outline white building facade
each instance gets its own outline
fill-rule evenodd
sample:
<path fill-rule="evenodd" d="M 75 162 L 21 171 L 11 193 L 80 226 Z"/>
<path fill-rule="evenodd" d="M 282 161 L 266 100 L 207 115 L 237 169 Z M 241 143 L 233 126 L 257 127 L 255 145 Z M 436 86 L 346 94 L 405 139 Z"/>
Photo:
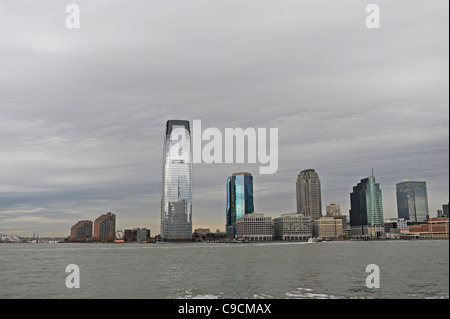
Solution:
<path fill-rule="evenodd" d="M 272 217 L 266 217 L 261 213 L 253 213 L 251 214 L 245 214 L 242 218 L 237 219 L 236 224 L 237 234 L 236 232 L 236 237 L 238 240 L 259 241 L 272 241 Z"/>

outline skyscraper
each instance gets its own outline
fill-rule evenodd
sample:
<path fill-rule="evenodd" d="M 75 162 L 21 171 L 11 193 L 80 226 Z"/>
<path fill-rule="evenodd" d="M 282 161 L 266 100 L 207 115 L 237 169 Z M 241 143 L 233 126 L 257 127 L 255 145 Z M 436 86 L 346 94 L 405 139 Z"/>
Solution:
<path fill-rule="evenodd" d="M 372 169 L 372 173 L 368 178 L 362 179 L 360 183 L 353 187 L 353 191 L 350 195 L 350 202 L 351 206 L 350 211 L 350 226 L 352 227 L 356 226 L 375 225 L 384 225 L 382 201 L 382 194 L 380 186 L 376 181 Z"/>
<path fill-rule="evenodd" d="M 226 220 L 227 237 L 233 237 L 236 233 L 236 221 L 246 214 L 250 214 L 254 212 L 253 191 L 253 176 L 249 173 L 242 172 L 240 173 L 236 173 L 227 178 L 227 197 Z"/>
<path fill-rule="evenodd" d="M 301 171 L 297 178 L 296 187 L 297 208 L 297 212 L 306 216 L 309 216 L 314 219 L 318 219 L 322 216 L 321 195 L 321 188 L 320 181 L 319 177 L 317 173 L 314 169 L 307 169 L 302 171 Z"/>
<path fill-rule="evenodd" d="M 192 236 L 192 160 L 191 137 L 189 121 L 181 120 L 169 120 L 166 124 L 166 128 L 163 152 L 163 180 L 161 206 L 161 237 L 163 241 L 182 241 L 191 240 Z"/>
<path fill-rule="evenodd" d="M 398 218 L 403 218 L 410 221 L 419 222 L 424 222 L 429 219 L 429 215 L 426 182 L 422 181 L 411 181 L 406 179 L 402 182 L 396 184 L 396 191 L 398 214 Z"/>

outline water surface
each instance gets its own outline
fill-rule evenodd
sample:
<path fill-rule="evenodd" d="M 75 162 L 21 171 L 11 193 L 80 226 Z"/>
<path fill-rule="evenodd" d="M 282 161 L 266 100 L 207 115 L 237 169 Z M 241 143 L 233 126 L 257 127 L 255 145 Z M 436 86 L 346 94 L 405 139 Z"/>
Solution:
<path fill-rule="evenodd" d="M 358 241 L 311 243 L 289 243 L 281 242 L 238 244 L 208 243 L 178 244 L 78 244 L 74 243 L 36 244 L 0 244 L 0 298 L 150 298 L 154 299 L 183 298 L 331 298 L 449 298 L 449 240 L 399 240 L 395 241 Z M 380 271 L 380 289 L 370 289 L 366 287 L 366 267 L 370 264 L 376 264 Z M 69 264 L 77 264 L 80 270 L 80 288 L 66 288 L 66 279 L 69 274 L 64 271 Z"/>

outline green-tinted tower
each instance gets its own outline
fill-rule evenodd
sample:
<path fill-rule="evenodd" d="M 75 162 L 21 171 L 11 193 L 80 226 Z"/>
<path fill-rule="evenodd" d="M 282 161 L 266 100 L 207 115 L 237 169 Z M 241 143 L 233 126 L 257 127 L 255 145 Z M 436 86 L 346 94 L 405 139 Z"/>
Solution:
<path fill-rule="evenodd" d="M 353 191 L 350 195 L 351 208 L 350 209 L 350 226 L 379 225 L 383 225 L 384 221 L 383 215 L 382 198 L 382 192 L 380 186 L 376 181 L 372 169 L 372 174 L 367 178 L 361 180 L 357 185 L 353 187 Z"/>

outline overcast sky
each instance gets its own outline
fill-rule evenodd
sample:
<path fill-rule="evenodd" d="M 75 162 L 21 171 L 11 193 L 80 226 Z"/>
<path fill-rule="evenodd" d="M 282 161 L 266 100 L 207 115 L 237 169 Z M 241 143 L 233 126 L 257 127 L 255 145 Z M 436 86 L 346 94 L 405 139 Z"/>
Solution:
<path fill-rule="evenodd" d="M 165 124 L 170 119 L 201 120 L 203 128 L 278 128 L 279 164 L 277 174 L 259 175 L 259 164 L 193 164 L 193 226 L 225 230 L 226 177 L 239 170 L 253 173 L 255 210 L 273 218 L 296 210 L 295 185 L 298 172 L 313 167 L 321 179 L 323 208 L 332 201 L 341 205 L 341 212 L 348 214 L 351 188 L 373 170 L 382 190 L 385 217 L 397 217 L 395 184 L 405 179 L 427 181 L 430 216 L 449 201 L 449 82 L 448 1 L 345 1 L 255 0 L 61 1 L 57 0 L 37 1 L 1 0 L 0 5 L 0 232 L 12 235 L 68 236 L 72 225 L 83 219 L 93 220 L 103 213 L 111 211 L 117 215 L 117 228 L 150 227 L 153 235 L 159 234 L 162 172 L 162 152 Z M 371 3 L 379 4 L 381 28 L 366 29 L 366 6 Z M 67 29 L 65 8 L 71 2 L 80 7 L 80 29 Z"/>

